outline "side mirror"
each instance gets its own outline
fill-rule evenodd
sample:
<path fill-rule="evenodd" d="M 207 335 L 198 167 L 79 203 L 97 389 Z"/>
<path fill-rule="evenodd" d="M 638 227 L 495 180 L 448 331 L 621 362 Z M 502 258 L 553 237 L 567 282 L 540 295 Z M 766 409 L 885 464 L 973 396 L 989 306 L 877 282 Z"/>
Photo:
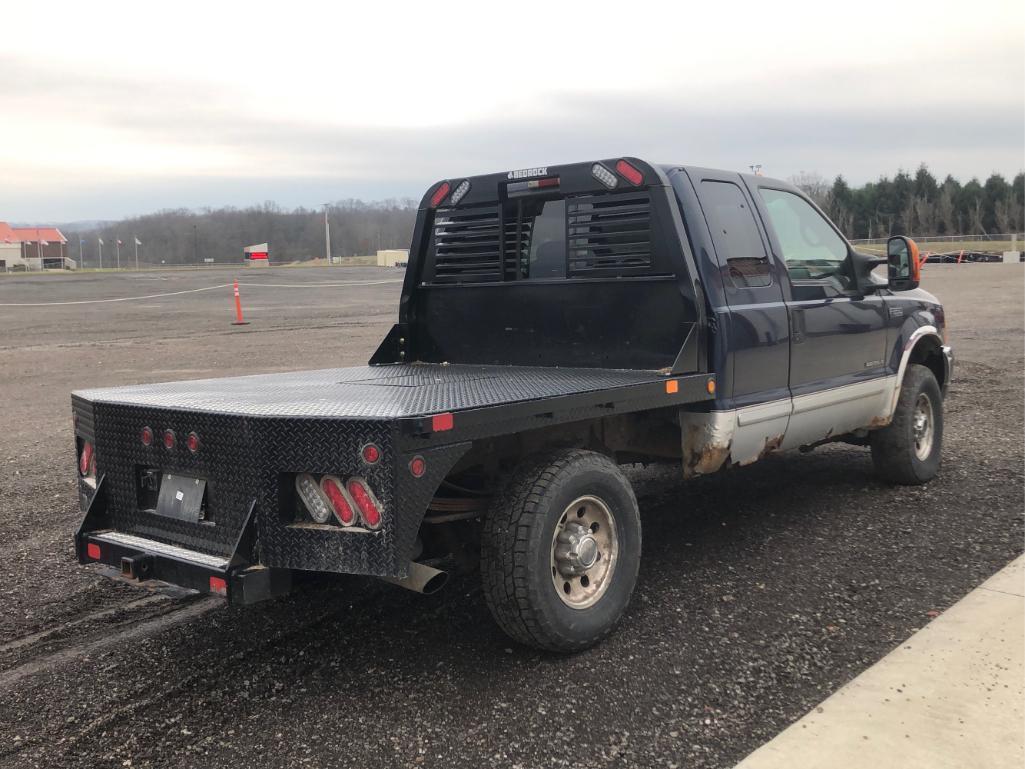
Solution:
<path fill-rule="evenodd" d="M 907 291 L 918 287 L 920 280 L 921 264 L 919 258 L 919 250 L 916 243 L 912 239 L 902 236 L 895 236 L 888 239 L 887 244 L 888 284 L 891 291 Z"/>

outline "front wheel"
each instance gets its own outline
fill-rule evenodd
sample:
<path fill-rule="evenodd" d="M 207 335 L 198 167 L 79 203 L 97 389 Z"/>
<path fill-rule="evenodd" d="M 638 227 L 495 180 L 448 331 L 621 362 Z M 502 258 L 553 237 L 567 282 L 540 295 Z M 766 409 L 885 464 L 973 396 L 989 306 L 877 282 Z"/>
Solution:
<path fill-rule="evenodd" d="M 891 423 L 886 427 L 872 433 L 870 440 L 873 461 L 877 474 L 888 481 L 904 485 L 917 485 L 925 483 L 936 476 L 940 467 L 943 430 L 943 400 L 939 385 L 930 369 L 917 363 L 908 366 L 902 383 L 897 405 Z"/>
<path fill-rule="evenodd" d="M 637 580 L 641 546 L 641 530 L 637 503 L 629 483 L 615 464 L 605 456 L 590 451 L 566 450 L 526 460 L 507 477 L 484 523 L 481 563 L 485 599 L 497 622 L 507 634 L 519 642 L 549 651 L 572 652 L 592 646 L 609 632 L 625 611 Z"/>

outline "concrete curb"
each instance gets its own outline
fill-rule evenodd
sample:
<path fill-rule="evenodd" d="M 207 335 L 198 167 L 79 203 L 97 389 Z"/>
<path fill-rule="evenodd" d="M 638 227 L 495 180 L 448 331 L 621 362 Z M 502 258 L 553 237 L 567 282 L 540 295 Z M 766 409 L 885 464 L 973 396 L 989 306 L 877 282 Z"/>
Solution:
<path fill-rule="evenodd" d="M 867 767 L 874 769 L 961 769 L 972 767 L 1020 769 L 1025 762 L 1025 556 L 1016 559 L 904 643 L 737 765 L 737 769 L 840 769 Z"/>

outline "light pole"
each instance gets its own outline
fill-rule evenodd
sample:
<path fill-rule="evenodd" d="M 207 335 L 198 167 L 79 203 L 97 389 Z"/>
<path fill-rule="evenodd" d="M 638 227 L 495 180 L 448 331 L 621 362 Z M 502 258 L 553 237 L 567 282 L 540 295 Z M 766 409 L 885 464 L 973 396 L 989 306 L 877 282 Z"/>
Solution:
<path fill-rule="evenodd" d="M 332 265 L 331 256 L 330 229 L 329 219 L 328 217 L 329 203 L 323 203 L 324 211 L 325 241 L 325 253 L 328 266 Z"/>

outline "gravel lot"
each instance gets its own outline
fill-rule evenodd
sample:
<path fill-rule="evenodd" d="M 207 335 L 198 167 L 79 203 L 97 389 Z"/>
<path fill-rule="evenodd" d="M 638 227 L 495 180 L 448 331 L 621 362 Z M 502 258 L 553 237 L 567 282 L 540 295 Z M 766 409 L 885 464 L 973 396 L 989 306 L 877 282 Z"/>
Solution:
<path fill-rule="evenodd" d="M 669 469 L 631 470 L 643 514 L 646 549 L 636 599 L 620 629 L 600 647 L 570 658 L 555 657 L 512 645 L 493 624 L 473 577 L 455 579 L 443 593 L 426 599 L 374 581 L 338 577 L 285 599 L 238 611 L 210 598 L 171 598 L 106 580 L 74 563 L 70 538 L 78 522 L 68 391 L 74 388 L 364 363 L 393 320 L 400 287 L 396 271 L 373 268 L 284 269 L 239 272 L 249 327 L 232 327 L 230 290 L 226 287 L 138 301 L 34 307 L 0 306 L 0 540 L 4 554 L 0 567 L 0 766 L 393 767 L 729 767 L 1023 551 L 1023 274 L 1020 265 L 928 265 L 924 285 L 944 299 L 959 367 L 948 399 L 944 466 L 939 479 L 922 488 L 891 488 L 874 480 L 867 450 L 840 446 L 772 457 L 750 468 L 686 484 Z M 0 303 L 66 302 L 187 291 L 230 282 L 231 271 L 140 274 L 0 278 Z"/>

